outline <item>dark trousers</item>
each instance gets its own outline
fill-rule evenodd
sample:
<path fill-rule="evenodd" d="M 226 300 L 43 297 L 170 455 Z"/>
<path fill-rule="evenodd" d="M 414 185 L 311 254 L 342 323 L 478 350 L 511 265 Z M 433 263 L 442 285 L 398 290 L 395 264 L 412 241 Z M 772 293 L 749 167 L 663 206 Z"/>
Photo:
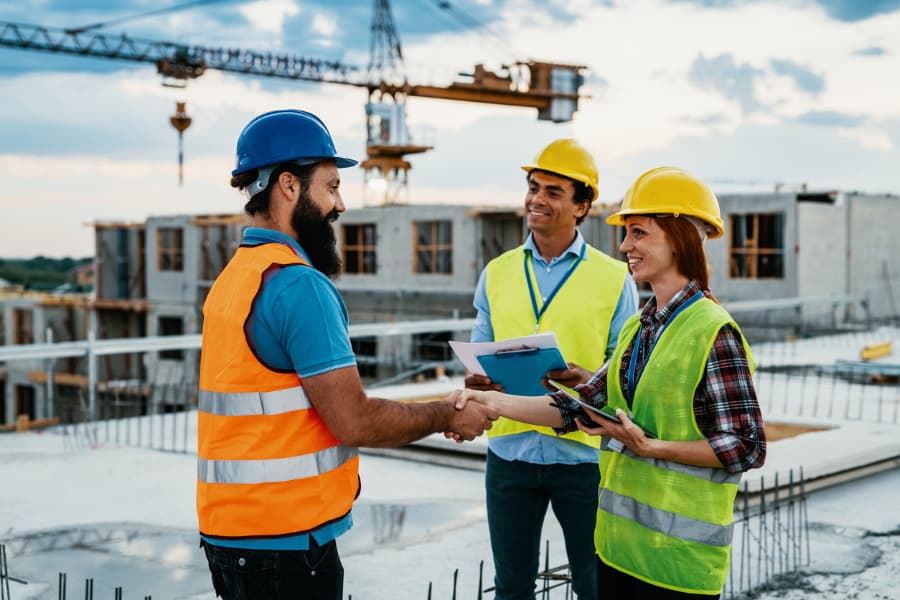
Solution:
<path fill-rule="evenodd" d="M 251 550 L 228 548 L 202 542 L 208 561 L 216 594 L 224 600 L 341 600 L 343 593 L 343 568 L 335 541 L 319 546 L 311 539 L 311 548 L 306 551 L 285 551 Z"/>
<path fill-rule="evenodd" d="M 627 600 L 657 600 L 718 599 L 721 595 L 703 595 L 680 592 L 652 585 L 607 565 L 597 557 L 597 564 L 598 586 L 602 581 L 601 594 L 603 599 Z"/>
<path fill-rule="evenodd" d="M 598 499 L 599 471 L 597 464 L 562 465 L 539 465 L 518 461 L 506 461 L 488 451 L 486 471 L 486 495 L 489 530 L 495 570 L 495 600 L 533 600 L 536 576 L 539 568 L 540 540 L 542 526 L 549 502 L 562 528 L 575 592 L 580 600 L 595 600 L 597 596 L 596 556 L 593 540 Z"/>

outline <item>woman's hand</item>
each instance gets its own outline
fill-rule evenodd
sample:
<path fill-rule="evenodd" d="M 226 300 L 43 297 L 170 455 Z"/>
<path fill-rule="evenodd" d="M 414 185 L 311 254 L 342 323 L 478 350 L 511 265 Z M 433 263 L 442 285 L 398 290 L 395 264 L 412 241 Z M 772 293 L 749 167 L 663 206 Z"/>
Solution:
<path fill-rule="evenodd" d="M 613 438 L 621 442 L 628 448 L 640 456 L 646 456 L 650 453 L 653 440 L 647 437 L 643 430 L 631 421 L 626 412 L 621 409 L 616 409 L 616 415 L 622 423 L 616 423 L 599 415 L 595 415 L 589 410 L 584 411 L 590 419 L 594 426 L 590 427 L 585 425 L 581 417 L 576 419 L 576 424 L 580 430 L 591 435 L 599 435 Z"/>

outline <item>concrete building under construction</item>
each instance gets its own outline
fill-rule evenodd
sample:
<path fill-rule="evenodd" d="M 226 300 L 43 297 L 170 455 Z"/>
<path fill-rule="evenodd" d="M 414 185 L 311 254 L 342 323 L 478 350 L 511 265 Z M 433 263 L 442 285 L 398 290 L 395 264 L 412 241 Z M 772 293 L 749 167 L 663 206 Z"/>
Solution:
<path fill-rule="evenodd" d="M 900 237 L 900 198 L 894 195 L 804 191 L 719 195 L 726 231 L 725 238 L 706 244 L 714 294 L 731 310 L 750 337 L 804 335 L 809 324 L 837 328 L 897 320 L 900 288 Z M 99 339 L 199 334 L 202 324 L 201 306 L 212 283 L 238 246 L 249 219 L 243 215 L 174 215 L 150 217 L 143 223 L 96 223 L 95 290 L 92 296 L 41 296 L 10 293 L 0 301 L 0 345 L 25 344 Z M 349 308 L 351 324 L 473 317 L 472 297 L 480 272 L 491 259 L 521 243 L 528 233 L 523 209 L 453 205 L 388 205 L 348 210 L 334 226 L 345 269 L 337 284 Z M 165 349 L 152 352 L 106 355 L 96 365 L 97 390 L 127 413 L 144 414 L 150 405 L 158 411 L 191 403 L 196 381 L 197 349 Z M 87 366 L 82 358 L 56 360 L 49 370 L 45 360 L 11 362 L 0 371 L 0 424 L 13 422 L 16 415 L 69 417 L 83 409 Z M 467 336 L 459 330 L 352 339 L 362 374 L 370 383 L 432 363 L 453 367 L 447 340 Z M 604 223 L 614 207 L 596 205 L 580 229 L 590 243 L 616 257 L 621 230 Z M 55 394 L 48 394 L 48 377 L 54 386 Z"/>

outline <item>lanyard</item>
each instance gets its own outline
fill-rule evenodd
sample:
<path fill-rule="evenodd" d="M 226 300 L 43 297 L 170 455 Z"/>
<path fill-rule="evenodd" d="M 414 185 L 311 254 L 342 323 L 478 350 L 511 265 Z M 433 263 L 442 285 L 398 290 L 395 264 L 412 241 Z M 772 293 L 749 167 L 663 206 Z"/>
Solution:
<path fill-rule="evenodd" d="M 640 353 L 643 324 L 641 324 L 637 332 L 635 339 L 635 346 L 631 355 L 626 376 L 626 392 L 629 408 L 632 404 L 637 383 L 635 375 L 638 354 Z M 640 371 L 637 375 L 638 379 L 651 358 L 650 357 L 658 341 L 662 336 L 665 330 L 675 319 L 681 312 L 705 296 L 702 291 L 698 291 L 676 310 L 650 343 Z"/>
<path fill-rule="evenodd" d="M 532 281 L 533 274 L 530 269 L 530 253 L 524 251 L 523 265 L 525 276 L 529 291 L 533 310 L 536 322 L 535 324 L 534 333 L 538 333 L 541 318 L 544 314 L 559 291 L 580 263 L 584 258 L 587 245 L 586 242 L 582 247 L 579 256 L 574 260 L 565 274 L 550 293 L 546 300 L 538 310 L 537 299 Z"/>

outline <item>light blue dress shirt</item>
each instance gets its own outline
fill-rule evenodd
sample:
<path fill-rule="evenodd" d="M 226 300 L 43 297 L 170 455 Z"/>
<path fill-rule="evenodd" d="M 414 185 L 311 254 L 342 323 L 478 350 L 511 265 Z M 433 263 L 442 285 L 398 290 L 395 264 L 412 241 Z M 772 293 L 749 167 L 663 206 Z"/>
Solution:
<path fill-rule="evenodd" d="M 529 431 L 512 435 L 488 438 L 489 449 L 502 459 L 510 461 L 518 460 L 536 464 L 567 464 L 596 463 L 598 459 L 598 450 L 568 439 L 556 438 L 533 431 Z M 547 263 L 537 250 L 531 234 L 524 244 L 525 251 L 531 254 L 532 267 L 542 300 L 547 297 L 566 274 L 573 260 L 577 259 L 586 243 L 580 231 L 577 231 L 575 240 L 562 254 Z M 628 317 L 637 312 L 639 298 L 633 277 L 628 273 L 611 321 L 606 356 L 610 356 L 615 347 L 619 331 Z M 477 313 L 471 336 L 471 342 L 495 341 L 486 291 L 486 269 L 481 273 L 476 289 L 473 303 Z"/>

